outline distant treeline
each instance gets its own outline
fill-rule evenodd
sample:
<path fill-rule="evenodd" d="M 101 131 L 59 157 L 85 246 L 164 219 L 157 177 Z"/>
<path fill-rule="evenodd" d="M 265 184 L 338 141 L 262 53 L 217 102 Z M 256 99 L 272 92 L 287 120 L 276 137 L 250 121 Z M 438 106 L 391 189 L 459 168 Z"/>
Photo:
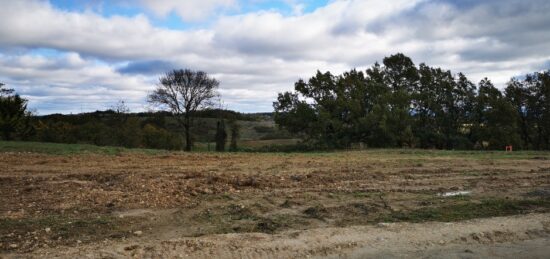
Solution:
<path fill-rule="evenodd" d="M 274 105 L 276 123 L 292 133 L 300 134 L 311 145 L 321 148 L 346 148 L 358 145 L 373 147 L 409 147 L 451 149 L 503 149 L 507 145 L 512 145 L 517 149 L 550 149 L 550 71 L 532 73 L 520 79 L 511 79 L 504 90 L 500 91 L 486 78 L 475 85 L 462 73 L 454 74 L 450 71 L 421 64 L 417 67 L 408 56 L 397 54 L 383 59 L 383 66 L 377 63 L 365 71 L 352 70 L 341 75 L 319 72 L 307 81 L 299 80 L 295 85 L 295 92 L 280 93 Z"/>
<path fill-rule="evenodd" d="M 17 125 L 26 130 L 6 130 L 0 139 L 9 140 L 29 140 L 43 142 L 70 143 L 83 143 L 104 146 L 117 146 L 179 150 L 183 148 L 185 142 L 182 136 L 182 129 L 171 113 L 162 111 L 156 112 L 129 113 L 126 108 L 77 114 L 54 114 L 42 116 L 23 115 L 19 116 Z M 202 142 L 215 142 L 216 121 L 222 119 L 229 122 L 238 121 L 254 121 L 271 119 L 272 114 L 264 113 L 245 114 L 229 110 L 209 109 L 195 112 L 197 119 L 192 138 Z M 25 107 L 18 103 L 18 107 L 24 112 Z M 2 125 L 2 118 L 0 118 L 0 128 Z M 15 95 L 9 98 L 14 99 Z"/>
<path fill-rule="evenodd" d="M 182 140 L 181 135 L 174 130 L 175 125 L 171 121 L 168 114 L 162 112 L 148 114 L 135 114 L 119 113 L 110 111 L 101 111 L 72 115 L 64 115 L 58 114 L 36 117 L 33 118 L 33 127 L 35 132 L 29 139 L 41 142 L 72 143 L 82 143 L 93 144 L 103 146 L 121 146 L 133 148 L 135 147 L 169 149 L 181 149 L 182 145 Z"/>
<path fill-rule="evenodd" d="M 252 121 L 256 121 L 262 118 L 269 118 L 275 115 L 272 113 L 240 113 L 232 110 L 214 109 L 207 109 L 201 110 L 195 112 L 196 117 L 203 118 L 223 118 L 229 120 Z M 39 119 L 46 119 L 64 117 L 68 120 L 77 121 L 85 120 L 91 117 L 99 118 L 100 117 L 107 117 L 115 115 L 121 112 L 113 108 L 102 111 L 97 111 L 88 113 L 72 114 L 54 114 L 39 116 L 34 116 Z M 157 111 L 155 112 L 139 112 L 135 113 L 125 112 L 129 116 L 142 118 L 159 117 L 170 117 L 174 115 L 167 111 Z"/>

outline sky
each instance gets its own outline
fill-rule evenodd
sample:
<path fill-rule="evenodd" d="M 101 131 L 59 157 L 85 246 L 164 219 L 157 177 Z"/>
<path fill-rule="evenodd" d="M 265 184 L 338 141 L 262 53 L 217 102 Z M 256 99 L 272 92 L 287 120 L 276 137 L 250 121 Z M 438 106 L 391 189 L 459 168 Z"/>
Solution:
<path fill-rule="evenodd" d="M 277 93 L 292 90 L 297 79 L 311 77 L 318 70 L 338 74 L 354 68 L 364 70 L 385 57 L 399 52 L 411 57 L 417 65 L 422 63 L 464 73 L 475 83 L 486 76 L 501 90 L 511 78 L 550 68 L 550 1 L 542 0 L 242 0 L 0 0 L 0 81 L 29 100 L 29 108 L 41 115 L 56 113 L 77 113 L 108 109 L 123 99 L 133 112 L 152 110 L 145 97 L 154 89 L 160 76 L 172 69 L 186 68 L 205 71 L 221 82 L 219 90 L 224 108 L 245 112 L 270 112 Z"/>

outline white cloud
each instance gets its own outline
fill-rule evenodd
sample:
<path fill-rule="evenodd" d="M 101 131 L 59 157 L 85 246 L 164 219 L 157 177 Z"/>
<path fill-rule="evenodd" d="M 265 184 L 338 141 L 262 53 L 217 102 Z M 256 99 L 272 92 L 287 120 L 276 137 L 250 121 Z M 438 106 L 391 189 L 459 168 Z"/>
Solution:
<path fill-rule="evenodd" d="M 75 53 L 68 53 L 54 58 L 46 58 L 33 55 L 11 56 L 0 56 L 0 78 L 11 87 L 15 86 L 18 93 L 31 100 L 29 107 L 38 109 L 39 113 L 43 114 L 59 112 L 70 112 L 91 111 L 108 108 L 119 99 L 125 99 L 133 110 L 144 110 L 144 95 L 153 85 L 152 78 L 140 75 L 131 76 L 118 74 L 113 67 L 90 60 L 85 60 Z"/>
<path fill-rule="evenodd" d="M 107 18 L 90 11 L 81 13 L 62 11 L 43 1 L 23 0 L 19 1 L 3 1 L 0 15 L 4 21 L 0 29 L 0 79 L 30 95 L 31 103 L 66 96 L 77 99 L 94 104 L 102 101 L 101 94 L 113 99 L 129 99 L 138 107 L 144 107 L 144 99 L 159 73 L 171 68 L 188 68 L 204 70 L 220 79 L 223 97 L 230 108 L 245 111 L 269 111 L 278 91 L 292 90 L 295 81 L 301 77 L 310 77 L 317 69 L 337 73 L 356 67 L 363 69 L 386 56 L 398 52 L 411 56 L 417 64 L 422 62 L 458 72 L 465 72 L 474 82 L 486 76 L 502 87 L 510 77 L 539 70 L 550 58 L 550 35 L 548 31 L 550 24 L 550 2 L 541 0 L 526 1 L 512 0 L 467 1 L 461 5 L 449 0 L 398 0 L 394 1 L 354 0 L 334 0 L 310 13 L 286 15 L 271 10 L 217 17 L 203 30 L 177 30 L 155 27 L 145 14 L 129 17 L 115 16 Z M 235 1 L 163 1 L 145 1 L 151 5 L 152 11 L 161 15 L 174 12 L 186 17 L 177 10 L 196 10 L 202 16 L 214 12 L 218 8 L 230 8 L 239 3 Z M 51 48 L 65 54 L 54 58 L 26 52 L 37 48 Z M 299 6 L 301 1 L 285 0 L 287 4 Z"/>
<path fill-rule="evenodd" d="M 199 21 L 209 17 L 212 13 L 221 8 L 228 8 L 237 6 L 237 1 L 233 0 L 141 0 L 142 4 L 154 12 L 157 16 L 165 16 L 173 12 L 186 21 Z"/>
<path fill-rule="evenodd" d="M 37 47 L 44 47 L 77 52 L 106 59 L 161 58 L 171 56 L 176 53 L 205 53 L 204 46 L 209 46 L 212 32 L 199 30 L 189 31 L 179 31 L 162 29 L 153 27 L 146 16 L 140 15 L 131 18 L 119 16 L 105 18 L 96 13 L 88 12 L 83 13 L 65 12 L 56 9 L 46 2 L 41 1 L 24 0 L 4 2 L 0 11 L 2 19 L 2 26 L 0 26 L 0 44 L 4 45 L 30 48 Z"/>

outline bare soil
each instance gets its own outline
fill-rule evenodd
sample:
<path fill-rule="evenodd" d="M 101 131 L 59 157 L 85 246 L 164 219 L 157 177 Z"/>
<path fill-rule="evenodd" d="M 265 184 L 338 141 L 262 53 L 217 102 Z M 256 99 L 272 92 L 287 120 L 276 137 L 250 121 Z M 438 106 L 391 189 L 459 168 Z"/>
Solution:
<path fill-rule="evenodd" d="M 180 256 L 253 258 L 268 257 L 363 257 L 367 256 L 404 257 L 455 255 L 459 257 L 496 257 L 513 254 L 527 247 L 531 257 L 538 258 L 537 253 L 548 254 L 550 198 L 550 161 L 546 153 L 511 155 L 499 153 L 379 150 L 329 153 L 295 154 L 251 154 L 174 153 L 158 155 L 136 154 L 123 154 L 115 156 L 87 154 L 61 156 L 31 153 L 0 153 L 0 256 L 116 257 L 175 257 Z M 467 195 L 444 197 L 445 192 L 469 191 Z"/>

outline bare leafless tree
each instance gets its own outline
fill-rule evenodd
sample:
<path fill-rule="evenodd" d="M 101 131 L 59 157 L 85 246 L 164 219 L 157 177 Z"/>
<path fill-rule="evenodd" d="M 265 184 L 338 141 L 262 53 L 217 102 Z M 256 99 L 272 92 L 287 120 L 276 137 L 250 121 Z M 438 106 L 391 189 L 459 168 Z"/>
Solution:
<path fill-rule="evenodd" d="M 2 96 L 6 95 L 6 96 L 11 94 L 15 91 L 13 89 L 9 89 L 3 88 L 5 85 L 4 83 L 0 83 L 0 96 Z"/>
<path fill-rule="evenodd" d="M 129 108 L 124 100 L 120 99 L 115 104 L 111 105 L 109 109 L 116 113 L 117 114 L 125 114 L 130 113 L 130 108 Z"/>
<path fill-rule="evenodd" d="M 217 90 L 219 86 L 219 81 L 211 77 L 206 73 L 202 71 L 195 71 L 188 69 L 171 71 L 167 73 L 159 79 L 159 83 L 156 88 L 148 97 L 148 102 L 171 112 L 176 117 L 178 121 L 183 127 L 186 141 L 185 150 L 190 152 L 193 145 L 191 135 L 191 129 L 194 117 L 194 113 L 198 110 L 211 106 L 215 97 L 218 96 Z"/>

